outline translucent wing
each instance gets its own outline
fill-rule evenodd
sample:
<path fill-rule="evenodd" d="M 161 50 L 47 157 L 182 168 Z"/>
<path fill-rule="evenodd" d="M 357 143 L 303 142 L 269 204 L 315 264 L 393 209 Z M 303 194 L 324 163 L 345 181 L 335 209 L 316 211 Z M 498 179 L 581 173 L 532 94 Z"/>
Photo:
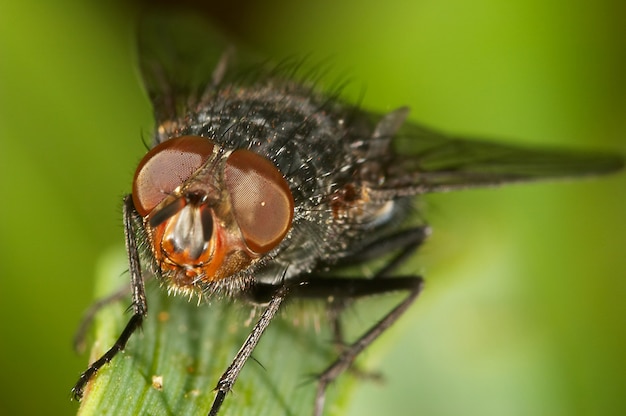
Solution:
<path fill-rule="evenodd" d="M 612 172 L 624 167 L 623 157 L 607 154 L 533 149 L 489 142 L 454 138 L 405 121 L 409 109 L 403 108 L 380 118 L 371 138 L 367 159 L 380 161 L 382 180 L 378 182 L 376 190 L 384 198 L 396 196 L 448 191 L 481 186 L 494 186 L 506 183 L 556 178 L 588 176 Z M 256 80 L 260 76 L 288 76 L 289 72 L 275 69 L 273 74 L 266 74 L 262 68 L 266 63 L 248 52 L 227 53 L 231 47 L 204 17 L 172 13 L 159 15 L 154 13 L 141 20 L 138 36 L 139 61 L 144 83 L 154 107 L 159 141 L 171 136 L 178 123 L 221 83 L 236 80 L 239 85 Z"/>
<path fill-rule="evenodd" d="M 164 15 L 153 13 L 141 19 L 137 33 L 139 58 L 139 64 L 146 90 L 153 104 L 157 121 L 174 120 L 185 114 L 206 88 L 223 52 L 226 48 L 226 43 L 220 39 L 219 35 L 210 31 L 210 26 L 203 20 L 194 21 L 191 15 Z"/>
<path fill-rule="evenodd" d="M 537 149 L 485 141 L 450 137 L 415 124 L 406 124 L 399 126 L 408 113 L 408 109 L 400 109 L 382 118 L 378 125 L 378 140 L 392 147 L 392 151 L 385 145 L 378 145 L 379 149 L 387 148 L 386 154 L 380 154 L 384 179 L 376 191 L 394 194 L 396 196 L 449 191 L 482 186 L 495 186 L 507 183 L 596 175 L 614 172 L 624 167 L 624 159 L 619 155 L 589 152 L 578 152 L 565 150 Z M 398 130 L 397 134 L 393 134 L 394 129 Z"/>
<path fill-rule="evenodd" d="M 235 54 L 233 41 L 227 41 L 220 31 L 204 14 L 178 11 L 157 8 L 139 19 L 137 38 L 137 47 L 139 58 L 139 65 L 145 89 L 153 105 L 157 128 L 157 140 L 162 141 L 170 135 L 189 113 L 194 112 L 200 104 L 208 104 L 205 99 L 211 96 L 217 86 L 236 79 L 241 85 L 254 79 L 256 68 L 262 67 L 264 62 L 248 51 L 238 46 Z"/>

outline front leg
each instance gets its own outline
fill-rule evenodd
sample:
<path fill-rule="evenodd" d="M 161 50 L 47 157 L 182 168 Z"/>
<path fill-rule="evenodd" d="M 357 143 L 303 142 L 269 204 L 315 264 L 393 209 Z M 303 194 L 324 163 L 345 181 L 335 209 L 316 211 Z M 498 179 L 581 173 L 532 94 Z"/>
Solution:
<path fill-rule="evenodd" d="M 89 366 L 81 375 L 72 390 L 73 399 L 79 400 L 82 398 L 85 388 L 88 383 L 104 365 L 110 362 L 118 353 L 124 349 L 130 337 L 142 324 L 143 320 L 147 314 L 147 302 L 145 294 L 145 286 L 141 271 L 138 248 L 135 233 L 135 224 L 141 220 L 133 204 L 131 195 L 127 195 L 124 199 L 123 213 L 124 227 L 126 246 L 129 262 L 129 268 L 131 279 L 131 285 L 133 305 L 133 315 L 120 335 L 112 347 L 103 355 Z"/>
<path fill-rule="evenodd" d="M 231 390 L 241 370 L 257 345 L 261 337 L 278 310 L 287 293 L 287 287 L 281 286 L 273 295 L 267 306 L 228 368 L 223 374 L 217 384 L 215 389 L 217 392 L 211 408 L 208 415 L 213 416 L 217 415 L 222 405 L 227 393 Z"/>

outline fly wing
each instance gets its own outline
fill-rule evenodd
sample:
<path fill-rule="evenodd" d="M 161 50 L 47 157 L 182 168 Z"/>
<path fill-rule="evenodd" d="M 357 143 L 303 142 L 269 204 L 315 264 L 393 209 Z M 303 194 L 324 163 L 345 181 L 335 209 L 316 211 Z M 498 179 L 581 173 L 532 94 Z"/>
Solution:
<path fill-rule="evenodd" d="M 190 107 L 199 97 L 216 67 L 226 43 L 221 40 L 217 34 L 209 31 L 210 26 L 202 19 L 187 15 L 168 15 L 155 12 L 144 16 L 140 19 L 137 30 L 139 65 L 146 90 L 153 104 L 157 123 L 175 119 L 186 114 Z"/>
<path fill-rule="evenodd" d="M 233 43 L 225 38 L 217 27 L 204 16 L 199 13 L 195 14 L 157 8 L 139 19 L 137 30 L 137 45 L 139 66 L 143 80 L 144 87 L 153 105 L 158 134 L 156 139 L 160 142 L 170 136 L 177 124 L 214 92 L 218 85 L 233 79 L 243 82 L 250 76 L 251 68 L 257 67 L 260 61 L 255 55 L 238 47 L 235 55 Z"/>
<path fill-rule="evenodd" d="M 624 159 L 619 155 L 589 152 L 578 152 L 565 150 L 535 149 L 486 141 L 450 137 L 415 124 L 408 124 L 401 128 L 390 142 L 392 149 L 387 157 L 381 155 L 382 161 L 383 179 L 376 190 L 385 193 L 386 197 L 450 191 L 476 187 L 496 186 L 508 183 L 599 175 L 617 171 L 624 167 Z M 393 125 L 394 113 L 406 117 L 407 109 L 402 109 L 383 117 L 379 125 Z"/>

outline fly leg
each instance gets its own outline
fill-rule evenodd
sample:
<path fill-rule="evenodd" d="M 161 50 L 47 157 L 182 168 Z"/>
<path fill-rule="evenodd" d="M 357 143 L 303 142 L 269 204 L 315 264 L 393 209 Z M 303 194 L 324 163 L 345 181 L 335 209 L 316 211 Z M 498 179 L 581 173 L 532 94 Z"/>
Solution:
<path fill-rule="evenodd" d="M 141 220 L 133 204 L 131 196 L 127 195 L 124 199 L 123 214 L 124 228 L 126 245 L 129 261 L 129 268 L 131 279 L 131 284 L 133 308 L 133 315 L 120 335 L 112 347 L 103 355 L 89 366 L 81 375 L 72 390 L 73 398 L 77 400 L 81 399 L 87 384 L 105 364 L 109 363 L 117 354 L 124 349 L 131 335 L 140 327 L 147 312 L 147 305 L 144 282 L 142 276 L 137 244 L 134 229 L 136 222 Z"/>
<path fill-rule="evenodd" d="M 431 231 L 430 227 L 426 226 L 421 226 L 400 231 L 382 238 L 371 243 L 360 250 L 356 253 L 341 260 L 336 266 L 341 267 L 356 265 L 378 258 L 393 251 L 401 249 L 399 253 L 381 269 L 375 274 L 374 279 L 386 277 L 405 262 L 426 239 L 430 235 Z M 345 346 L 342 327 L 339 317 L 351 299 L 341 298 L 334 298 L 329 307 L 330 309 L 329 314 L 331 329 L 335 345 L 341 347 Z"/>
<path fill-rule="evenodd" d="M 309 275 L 295 281 L 281 281 L 280 285 L 257 283 L 251 287 L 250 300 L 259 303 L 267 303 L 266 308 L 230 365 L 220 378 L 215 389 L 217 393 L 208 416 L 217 416 L 227 394 L 232 388 L 241 370 L 257 345 L 262 335 L 287 295 L 299 298 L 336 298 L 342 304 L 357 298 L 397 291 L 409 291 L 408 297 L 386 315 L 365 334 L 354 343 L 342 349 L 338 359 L 321 374 L 318 381 L 318 389 L 315 402 L 315 415 L 320 416 L 323 409 L 326 386 L 350 366 L 358 355 L 403 314 L 420 292 L 422 285 L 422 278 L 416 276 L 379 278 L 385 277 L 406 260 L 409 256 L 424 240 L 429 233 L 426 227 L 407 230 L 386 237 L 366 247 L 359 256 L 353 256 L 349 262 L 361 262 L 381 255 L 394 250 L 402 249 L 373 279 L 334 277 L 328 277 Z"/>
<path fill-rule="evenodd" d="M 351 300 L 362 297 L 398 291 L 408 291 L 407 297 L 375 324 L 369 330 L 353 343 L 343 348 L 338 358 L 319 375 L 318 384 L 314 406 L 314 416 L 321 416 L 323 411 L 326 389 L 328 385 L 351 366 L 357 356 L 372 343 L 395 322 L 400 318 L 415 300 L 421 291 L 423 284 L 422 278 L 418 276 L 402 276 L 382 279 L 373 279 L 334 277 L 317 277 L 306 281 L 302 281 L 290 287 L 290 295 L 299 298 L 322 298 L 333 297 Z"/>
<path fill-rule="evenodd" d="M 423 282 L 421 278 L 417 277 L 405 277 L 403 282 L 409 292 L 408 296 L 356 341 L 348 347 L 344 349 L 336 361 L 324 370 L 318 379 L 318 386 L 314 406 L 314 416 L 321 416 L 323 412 L 326 390 L 327 386 L 337 378 L 342 373 L 351 366 L 357 356 L 380 336 L 385 331 L 402 316 L 418 296 L 423 286 Z M 387 291 L 379 287 L 380 292 Z M 384 283 L 381 281 L 371 281 L 377 283 Z"/>
<path fill-rule="evenodd" d="M 222 375 L 215 388 L 217 392 L 211 408 L 208 415 L 213 416 L 217 415 L 222 405 L 227 393 L 231 390 L 240 372 L 256 346 L 265 330 L 278 310 L 287 293 L 287 287 L 281 286 L 277 291 L 275 290 L 266 308 L 256 324 L 226 371 Z"/>
<path fill-rule="evenodd" d="M 356 357 L 402 316 L 418 296 L 423 286 L 423 279 L 417 276 L 389 277 L 395 270 L 411 257 L 417 248 L 423 243 L 430 233 L 429 227 L 416 227 L 384 237 L 365 247 L 356 254 L 342 261 L 342 265 L 355 264 L 375 258 L 396 250 L 401 250 L 385 266 L 378 271 L 372 279 L 354 278 L 314 278 L 293 288 L 292 295 L 296 297 L 325 297 L 337 300 L 331 311 L 331 322 L 335 343 L 341 346 L 339 357 L 319 375 L 318 384 L 314 406 L 314 416 L 321 416 L 324 408 L 325 394 L 327 386 L 346 370 L 350 369 Z M 377 294 L 381 294 L 400 290 L 408 292 L 408 296 L 351 345 L 344 344 L 339 315 L 347 303 L 357 298 Z"/>

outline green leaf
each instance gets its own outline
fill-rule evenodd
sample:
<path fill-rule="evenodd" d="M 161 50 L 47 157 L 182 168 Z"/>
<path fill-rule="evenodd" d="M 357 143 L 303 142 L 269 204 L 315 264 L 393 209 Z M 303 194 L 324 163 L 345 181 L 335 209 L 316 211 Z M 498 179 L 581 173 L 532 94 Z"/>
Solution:
<path fill-rule="evenodd" d="M 208 304 L 197 305 L 196 301 L 169 295 L 152 280 L 148 286 L 149 313 L 142 329 L 132 336 L 126 349 L 109 364 L 102 368 L 87 388 L 79 410 L 80 416 L 97 415 L 200 415 L 207 414 L 214 397 L 212 389 L 237 352 L 260 313 L 261 309 L 250 319 L 253 309 L 243 301 L 210 299 Z M 335 356 L 327 326 L 315 320 L 324 314 L 318 305 L 309 303 L 307 309 L 295 304 L 283 304 L 283 313 L 272 322 L 253 354 L 254 359 L 247 362 L 232 392 L 226 398 L 221 414 L 234 415 L 294 415 L 311 414 L 316 386 L 314 374 L 323 370 Z M 106 307 L 99 312 L 94 323 L 96 337 L 90 361 L 97 358 L 111 346 L 123 328 L 131 313 L 125 311 L 130 301 L 126 300 Z M 97 278 L 98 297 L 116 291 L 127 276 L 124 256 L 120 251 L 102 257 Z M 325 415 L 343 414 L 354 378 L 345 375 L 329 388 Z"/>

